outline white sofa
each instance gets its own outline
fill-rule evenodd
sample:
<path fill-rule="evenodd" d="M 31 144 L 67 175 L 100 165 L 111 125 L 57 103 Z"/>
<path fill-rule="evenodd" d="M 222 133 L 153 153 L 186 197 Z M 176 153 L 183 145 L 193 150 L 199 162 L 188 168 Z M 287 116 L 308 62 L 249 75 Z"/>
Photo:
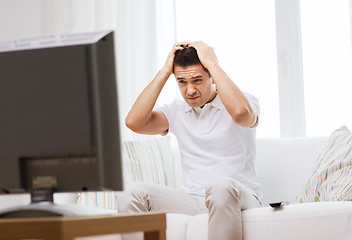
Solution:
<path fill-rule="evenodd" d="M 328 138 L 296 138 L 292 139 L 257 139 L 257 169 L 258 181 L 262 184 L 264 196 L 264 207 L 260 208 L 247 210 L 242 212 L 243 228 L 243 240 L 250 240 L 297 239 L 304 240 L 321 239 L 326 240 L 336 239 L 347 240 L 352 240 L 352 202 L 296 203 L 296 198 L 303 190 L 313 171 L 314 164 L 321 150 L 324 146 Z M 192 216 L 182 214 L 168 213 L 167 218 L 167 240 L 187 239 L 188 240 L 207 239 L 207 228 L 208 214 L 203 214 Z M 176 154 L 174 167 L 175 183 L 176 187 L 181 184 L 181 174 L 177 147 L 172 149 Z M 144 141 L 131 141 L 132 146 L 135 156 L 137 152 L 149 152 L 142 146 Z M 288 205 L 275 209 L 271 208 L 268 203 L 280 201 L 290 202 Z M 147 157 L 136 161 L 145 163 L 151 160 Z M 166 175 L 172 175 L 169 168 Z M 154 182 L 150 179 L 139 179 Z M 171 178 L 166 182 L 173 182 Z M 155 153 L 151 156 L 159 155 Z"/>
<path fill-rule="evenodd" d="M 243 229 L 243 239 L 246 240 L 299 240 L 311 240 L 315 239 L 326 240 L 352 240 L 352 202 L 296 203 L 296 197 L 301 193 L 313 170 L 313 165 L 328 138 L 296 138 L 294 139 L 257 139 L 257 173 L 259 182 L 262 184 L 264 196 L 263 202 L 265 207 L 246 210 L 242 212 Z M 202 214 L 194 216 L 190 216 L 181 214 L 168 214 L 167 231 L 168 240 L 184 239 L 191 240 L 202 240 L 207 239 L 207 228 L 208 214 Z M 283 201 L 289 202 L 289 204 L 277 209 L 271 208 L 267 203 Z"/>
<path fill-rule="evenodd" d="M 243 227 L 243 240 L 250 240 L 297 240 L 310 240 L 314 239 L 327 240 L 352 240 L 352 202 L 295 203 L 297 195 L 302 192 L 305 184 L 312 173 L 314 163 L 327 138 L 297 138 L 293 139 L 257 139 L 257 170 L 258 180 L 263 185 L 264 200 L 263 198 L 264 207 L 242 211 Z M 194 216 L 172 213 L 167 213 L 167 240 L 174 240 L 186 239 L 191 240 L 207 240 L 207 228 L 208 214 L 202 214 Z M 172 172 L 174 179 L 170 177 L 161 184 L 167 182 L 176 185 L 181 184 L 179 157 L 176 149 L 176 157 L 170 158 L 170 154 L 165 146 L 158 144 L 162 149 L 163 160 L 165 165 L 165 156 L 175 162 L 168 162 L 166 172 Z M 124 176 L 127 182 L 137 179 L 133 172 L 133 167 L 127 166 L 125 161 L 125 170 L 128 176 Z M 270 208 L 268 202 L 286 201 L 291 204 L 276 209 Z M 98 199 L 89 199 L 93 196 L 81 195 L 79 203 L 84 204 L 96 203 Z M 105 207 L 114 205 L 114 201 L 118 201 L 118 193 L 110 198 L 110 203 L 106 203 L 106 196 L 104 200 Z M 0 206 L 9 205 L 5 198 L 0 198 Z M 58 195 L 57 202 L 69 201 L 65 197 Z M 144 174 L 145 181 L 155 181 L 155 177 L 148 179 L 148 174 Z M 120 236 L 111 236 L 105 239 L 120 239 Z M 23 204 L 28 200 L 19 201 L 17 197 L 17 204 Z M 124 159 L 129 162 L 128 156 Z M 12 200 L 12 205 L 16 202 Z"/>

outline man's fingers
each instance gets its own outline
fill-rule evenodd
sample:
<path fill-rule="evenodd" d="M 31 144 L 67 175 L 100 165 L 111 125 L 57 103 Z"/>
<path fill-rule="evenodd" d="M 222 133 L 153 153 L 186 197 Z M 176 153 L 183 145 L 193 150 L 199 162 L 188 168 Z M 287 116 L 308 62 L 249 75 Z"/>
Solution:
<path fill-rule="evenodd" d="M 184 49 L 183 48 L 182 46 L 175 46 L 174 49 L 175 51 L 180 50 Z"/>
<path fill-rule="evenodd" d="M 185 47 L 183 46 L 186 46 L 190 44 L 187 42 L 177 42 L 179 43 L 175 43 L 174 48 L 175 52 L 177 50 L 181 50 Z"/>
<path fill-rule="evenodd" d="M 214 62 L 218 62 L 218 61 L 213 48 L 202 41 L 195 41 L 195 42 L 188 43 L 190 47 L 194 47 L 197 51 L 198 56 L 201 62 L 205 68 L 208 68 L 209 63 Z"/>
<path fill-rule="evenodd" d="M 189 46 L 192 47 L 197 48 L 195 49 L 206 48 L 213 48 L 211 47 L 202 41 L 197 41 L 189 43 Z"/>

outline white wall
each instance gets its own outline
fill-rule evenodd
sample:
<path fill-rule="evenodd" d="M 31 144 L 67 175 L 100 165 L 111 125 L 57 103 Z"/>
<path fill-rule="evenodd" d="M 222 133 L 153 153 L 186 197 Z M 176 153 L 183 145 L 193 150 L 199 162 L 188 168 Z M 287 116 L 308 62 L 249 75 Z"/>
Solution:
<path fill-rule="evenodd" d="M 0 40 L 17 38 L 30 37 L 40 36 L 44 33 L 44 29 L 43 24 L 45 15 L 44 14 L 44 10 L 45 6 L 44 4 L 45 0 L 32 0 L 28 1 L 20 0 L 0 0 Z"/>

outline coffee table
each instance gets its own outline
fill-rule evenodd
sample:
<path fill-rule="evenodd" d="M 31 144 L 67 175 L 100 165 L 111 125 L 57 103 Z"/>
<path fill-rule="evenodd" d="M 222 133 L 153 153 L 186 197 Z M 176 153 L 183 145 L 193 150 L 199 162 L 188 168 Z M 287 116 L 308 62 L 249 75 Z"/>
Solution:
<path fill-rule="evenodd" d="M 136 232 L 144 232 L 144 240 L 166 240 L 166 213 L 150 212 L 147 213 L 127 214 L 105 215 L 101 216 L 67 217 L 26 218 L 0 219 L 0 239 L 12 240 L 27 239 L 63 240 L 72 240 L 76 237 L 95 236 L 109 234 Z"/>

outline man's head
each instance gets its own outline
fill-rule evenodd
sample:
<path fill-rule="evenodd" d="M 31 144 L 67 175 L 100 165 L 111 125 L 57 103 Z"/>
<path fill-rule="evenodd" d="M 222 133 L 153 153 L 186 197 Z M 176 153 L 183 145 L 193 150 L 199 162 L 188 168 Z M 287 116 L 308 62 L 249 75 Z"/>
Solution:
<path fill-rule="evenodd" d="M 175 52 L 173 67 L 173 71 L 176 79 L 178 83 L 181 93 L 186 102 L 192 107 L 203 107 L 207 103 L 213 100 L 216 95 L 216 91 L 212 84 L 213 83 L 212 79 L 208 70 L 204 68 L 199 59 L 197 53 L 196 49 L 192 47 L 184 46 L 184 48 Z"/>

